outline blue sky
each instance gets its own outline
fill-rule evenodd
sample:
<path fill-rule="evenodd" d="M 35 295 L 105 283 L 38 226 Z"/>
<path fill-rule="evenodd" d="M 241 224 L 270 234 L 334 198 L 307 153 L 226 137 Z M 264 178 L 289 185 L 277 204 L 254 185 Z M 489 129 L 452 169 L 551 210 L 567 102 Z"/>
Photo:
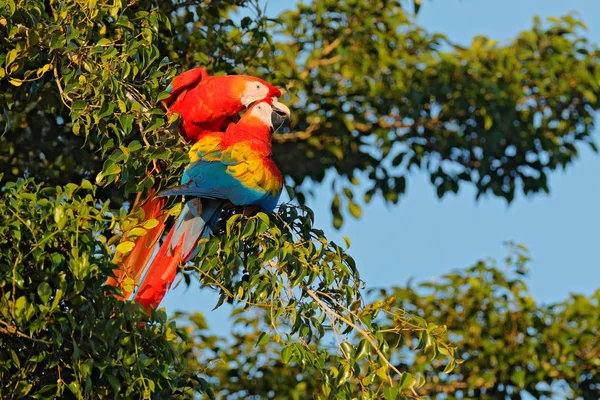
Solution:
<path fill-rule="evenodd" d="M 551 194 L 526 198 L 521 195 L 509 206 L 502 200 L 487 197 L 476 202 L 474 190 L 464 186 L 457 195 L 438 200 L 425 174 L 415 173 L 409 178 L 406 194 L 397 206 L 389 207 L 378 200 L 363 208 L 363 217 L 357 221 L 348 219 L 340 232 L 332 228 L 329 206 L 331 197 L 326 186 L 316 198 L 310 199 L 309 206 L 315 210 L 317 227 L 324 229 L 329 238 L 342 244 L 341 235 L 348 236 L 352 241 L 351 252 L 369 288 L 403 284 L 412 277 L 418 282 L 434 279 L 452 270 L 471 266 L 476 260 L 491 257 L 501 260 L 507 253 L 503 242 L 511 240 L 529 247 L 533 260 L 528 283 L 535 300 L 546 303 L 562 301 L 572 292 L 590 295 L 600 287 L 600 211 L 600 157 L 583 147 L 580 159 L 565 171 L 558 171 L 550 176 Z M 425 0 L 417 19 L 419 24 L 430 31 L 444 33 L 454 42 L 467 45 L 475 35 L 485 35 L 505 43 L 520 31 L 530 29 L 534 14 L 543 18 L 563 15 L 571 11 L 577 11 L 590 30 L 585 35 L 596 44 L 600 46 L 600 1 L 594 0 L 501 0 Z M 211 327 L 220 331 L 229 329 L 227 306 L 211 313 L 218 297 L 206 289 L 201 291 L 193 284 L 188 290 L 182 285 L 168 294 L 162 304 L 170 312 L 177 310 L 204 312 Z M 274 17 L 282 10 L 292 8 L 296 1 L 271 0 L 267 5 L 267 14 Z"/>

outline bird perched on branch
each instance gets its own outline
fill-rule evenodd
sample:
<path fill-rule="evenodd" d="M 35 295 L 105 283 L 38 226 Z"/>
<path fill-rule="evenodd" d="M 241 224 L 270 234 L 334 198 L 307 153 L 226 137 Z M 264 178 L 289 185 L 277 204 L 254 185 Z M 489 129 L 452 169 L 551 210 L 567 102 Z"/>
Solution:
<path fill-rule="evenodd" d="M 168 89 L 170 96 L 162 102 L 167 110 L 167 115 L 179 114 L 182 121 L 178 128 L 182 136 L 187 140 L 195 143 L 205 134 L 225 131 L 228 125 L 237 121 L 239 113 L 255 102 L 265 99 L 277 98 L 281 96 L 280 90 L 265 81 L 255 77 L 244 75 L 210 76 L 203 68 L 195 68 L 182 73 L 176 77 Z M 121 299 L 128 299 L 142 277 L 145 267 L 151 258 L 165 229 L 166 220 L 168 216 L 164 209 L 167 198 L 156 196 L 157 183 L 146 196 L 139 192 L 132 209 L 141 214 L 143 219 L 139 225 L 147 232 L 133 241 L 126 232 L 120 242 L 136 243 L 128 254 L 117 254 L 119 269 L 113 271 L 115 276 L 107 279 L 106 284 L 119 287 L 122 293 Z"/>
<path fill-rule="evenodd" d="M 272 133 L 281 126 L 284 120 L 290 116 L 290 110 L 284 105 L 271 99 L 266 99 L 255 104 L 245 113 L 237 124 L 231 124 L 225 132 L 214 132 L 203 135 L 191 149 L 189 153 L 191 163 L 184 171 L 180 186 L 164 190 L 158 196 L 184 195 L 187 200 L 179 217 L 149 267 L 134 300 L 148 308 L 157 307 L 174 280 L 179 265 L 193 258 L 198 240 L 211 234 L 225 205 L 230 203 L 236 206 L 250 206 L 269 213 L 275 208 L 283 187 L 283 176 L 272 159 L 271 144 Z"/>

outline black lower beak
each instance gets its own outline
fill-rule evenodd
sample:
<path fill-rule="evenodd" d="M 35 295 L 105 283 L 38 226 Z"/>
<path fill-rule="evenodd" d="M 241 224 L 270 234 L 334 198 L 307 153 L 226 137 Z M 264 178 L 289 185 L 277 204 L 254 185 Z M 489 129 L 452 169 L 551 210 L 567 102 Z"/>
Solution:
<path fill-rule="evenodd" d="M 277 111 L 273 111 L 271 116 L 271 120 L 273 128 L 273 131 L 277 131 L 284 123 L 287 117 L 284 113 Z"/>

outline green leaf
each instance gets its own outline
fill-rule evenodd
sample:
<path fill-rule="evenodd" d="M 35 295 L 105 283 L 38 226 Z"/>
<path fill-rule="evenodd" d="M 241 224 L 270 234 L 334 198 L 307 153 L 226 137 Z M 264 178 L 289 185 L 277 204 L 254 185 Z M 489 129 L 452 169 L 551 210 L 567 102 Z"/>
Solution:
<path fill-rule="evenodd" d="M 450 359 L 447 364 L 443 371 L 444 374 L 448 374 L 449 373 L 454 369 L 456 364 L 454 359 Z"/>
<path fill-rule="evenodd" d="M 387 386 L 382 389 L 383 395 L 385 400 L 396 400 L 398 397 L 399 388 Z"/>
<path fill-rule="evenodd" d="M 415 378 L 410 373 L 406 372 L 403 372 L 401 377 L 400 380 L 399 385 L 399 389 L 402 390 L 407 389 L 413 386 L 415 382 Z"/>
<path fill-rule="evenodd" d="M 226 224 L 226 233 L 228 236 L 232 235 L 233 228 L 236 224 L 238 220 L 242 217 L 241 214 L 233 214 L 228 220 Z"/>
<path fill-rule="evenodd" d="M 289 347 L 284 347 L 281 352 L 281 359 L 284 364 L 289 364 L 292 353 L 292 349 Z"/>
<path fill-rule="evenodd" d="M 255 231 L 256 225 L 256 220 L 252 219 L 247 221 L 244 227 L 243 232 L 240 238 L 241 240 L 245 240 L 252 236 Z"/>
<path fill-rule="evenodd" d="M 257 235 L 263 234 L 265 232 L 269 229 L 270 223 L 269 218 L 265 213 L 261 212 L 260 212 L 256 214 L 257 222 L 256 231 Z"/>
<path fill-rule="evenodd" d="M 48 304 L 47 303 L 52 293 L 52 290 L 50 286 L 47 282 L 41 282 L 38 286 L 37 291 L 38 295 L 44 304 Z"/>
<path fill-rule="evenodd" d="M 19 52 L 15 49 L 12 49 L 6 53 L 5 63 L 6 67 L 10 66 L 18 57 Z"/>
<path fill-rule="evenodd" d="M 11 355 L 11 359 L 16 367 L 16 368 L 20 368 L 20 361 L 19 357 L 18 357 L 16 352 L 12 349 L 10 349 Z"/>
<path fill-rule="evenodd" d="M 83 111 L 86 107 L 87 105 L 86 101 L 82 100 L 77 100 L 73 102 L 71 108 L 72 112 L 79 112 Z"/>
<path fill-rule="evenodd" d="M 5 0 L 6 7 L 8 8 L 8 15 L 6 16 L 10 17 L 15 13 L 16 9 L 15 1 L 13 0 Z"/>
<path fill-rule="evenodd" d="M 346 236 L 342 236 L 343 239 L 345 243 L 346 247 L 346 249 L 349 249 L 351 246 L 351 240 Z"/>
<path fill-rule="evenodd" d="M 138 237 L 146 235 L 149 232 L 144 228 L 137 227 L 132 229 L 127 232 L 128 237 Z"/>
<path fill-rule="evenodd" d="M 268 343 L 269 339 L 269 335 L 265 332 L 261 332 L 257 341 L 255 347 L 260 346 L 262 346 Z"/>
<path fill-rule="evenodd" d="M 131 241 L 123 241 L 116 247 L 116 251 L 124 255 L 128 254 L 134 247 L 135 243 Z"/>
<path fill-rule="evenodd" d="M 67 218 L 64 213 L 64 208 L 61 206 L 57 206 L 54 210 L 54 220 L 57 225 L 58 230 L 62 230 L 67 222 Z"/>
<path fill-rule="evenodd" d="M 340 344 L 340 348 L 342 349 L 342 354 L 343 354 L 345 358 L 349 358 L 351 356 L 352 352 L 352 346 L 349 342 L 345 341 Z"/>
<path fill-rule="evenodd" d="M 142 144 L 138 141 L 137 140 L 133 140 L 128 146 L 128 148 L 131 152 L 135 152 L 143 148 Z"/>
<path fill-rule="evenodd" d="M 93 186 L 92 186 L 91 182 L 86 179 L 84 179 L 83 181 L 82 179 L 81 187 L 84 189 L 89 190 L 93 190 Z"/>
<path fill-rule="evenodd" d="M 487 115 L 485 115 L 484 118 L 484 128 L 487 132 L 488 131 L 492 128 L 493 124 L 493 119 L 491 116 Z"/>
<path fill-rule="evenodd" d="M 23 84 L 23 80 L 15 78 L 9 77 L 8 80 L 11 85 L 18 87 L 22 85 Z"/>
<path fill-rule="evenodd" d="M 371 347 L 370 343 L 365 339 L 362 339 L 359 343 L 356 349 L 355 353 L 355 357 L 357 361 L 368 355 L 369 352 Z"/>
<path fill-rule="evenodd" d="M 160 221 L 159 221 L 156 219 L 152 219 L 145 221 L 143 224 L 143 228 L 148 229 L 152 229 L 159 225 Z"/>

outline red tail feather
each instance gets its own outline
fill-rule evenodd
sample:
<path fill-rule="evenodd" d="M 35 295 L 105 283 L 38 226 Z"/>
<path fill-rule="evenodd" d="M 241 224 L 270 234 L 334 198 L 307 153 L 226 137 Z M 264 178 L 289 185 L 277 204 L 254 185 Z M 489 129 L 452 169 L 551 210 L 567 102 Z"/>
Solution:
<path fill-rule="evenodd" d="M 123 294 L 116 297 L 122 300 L 128 299 L 135 288 L 139 283 L 143 274 L 145 266 L 147 265 L 165 229 L 165 222 L 168 216 L 162 209 L 166 201 L 165 197 L 154 197 L 154 189 L 151 189 L 146 201 L 141 205 L 144 215 L 144 220 L 156 219 L 159 223 L 154 227 L 147 230 L 147 234 L 138 238 L 135 242 L 135 246 L 130 253 L 125 256 L 119 264 L 119 269 L 113 270 L 115 277 L 110 277 L 106 280 L 105 285 L 115 286 L 121 289 Z M 130 240 L 125 232 L 122 241 Z M 120 258 L 120 254 L 116 253 L 116 259 Z"/>
<path fill-rule="evenodd" d="M 142 305 L 149 310 L 152 305 L 156 309 L 175 279 L 177 268 L 182 258 L 182 248 L 181 243 L 183 239 L 173 249 L 170 242 L 177 227 L 174 226 L 171 230 L 149 268 L 142 284 L 135 296 L 134 300 Z"/>

